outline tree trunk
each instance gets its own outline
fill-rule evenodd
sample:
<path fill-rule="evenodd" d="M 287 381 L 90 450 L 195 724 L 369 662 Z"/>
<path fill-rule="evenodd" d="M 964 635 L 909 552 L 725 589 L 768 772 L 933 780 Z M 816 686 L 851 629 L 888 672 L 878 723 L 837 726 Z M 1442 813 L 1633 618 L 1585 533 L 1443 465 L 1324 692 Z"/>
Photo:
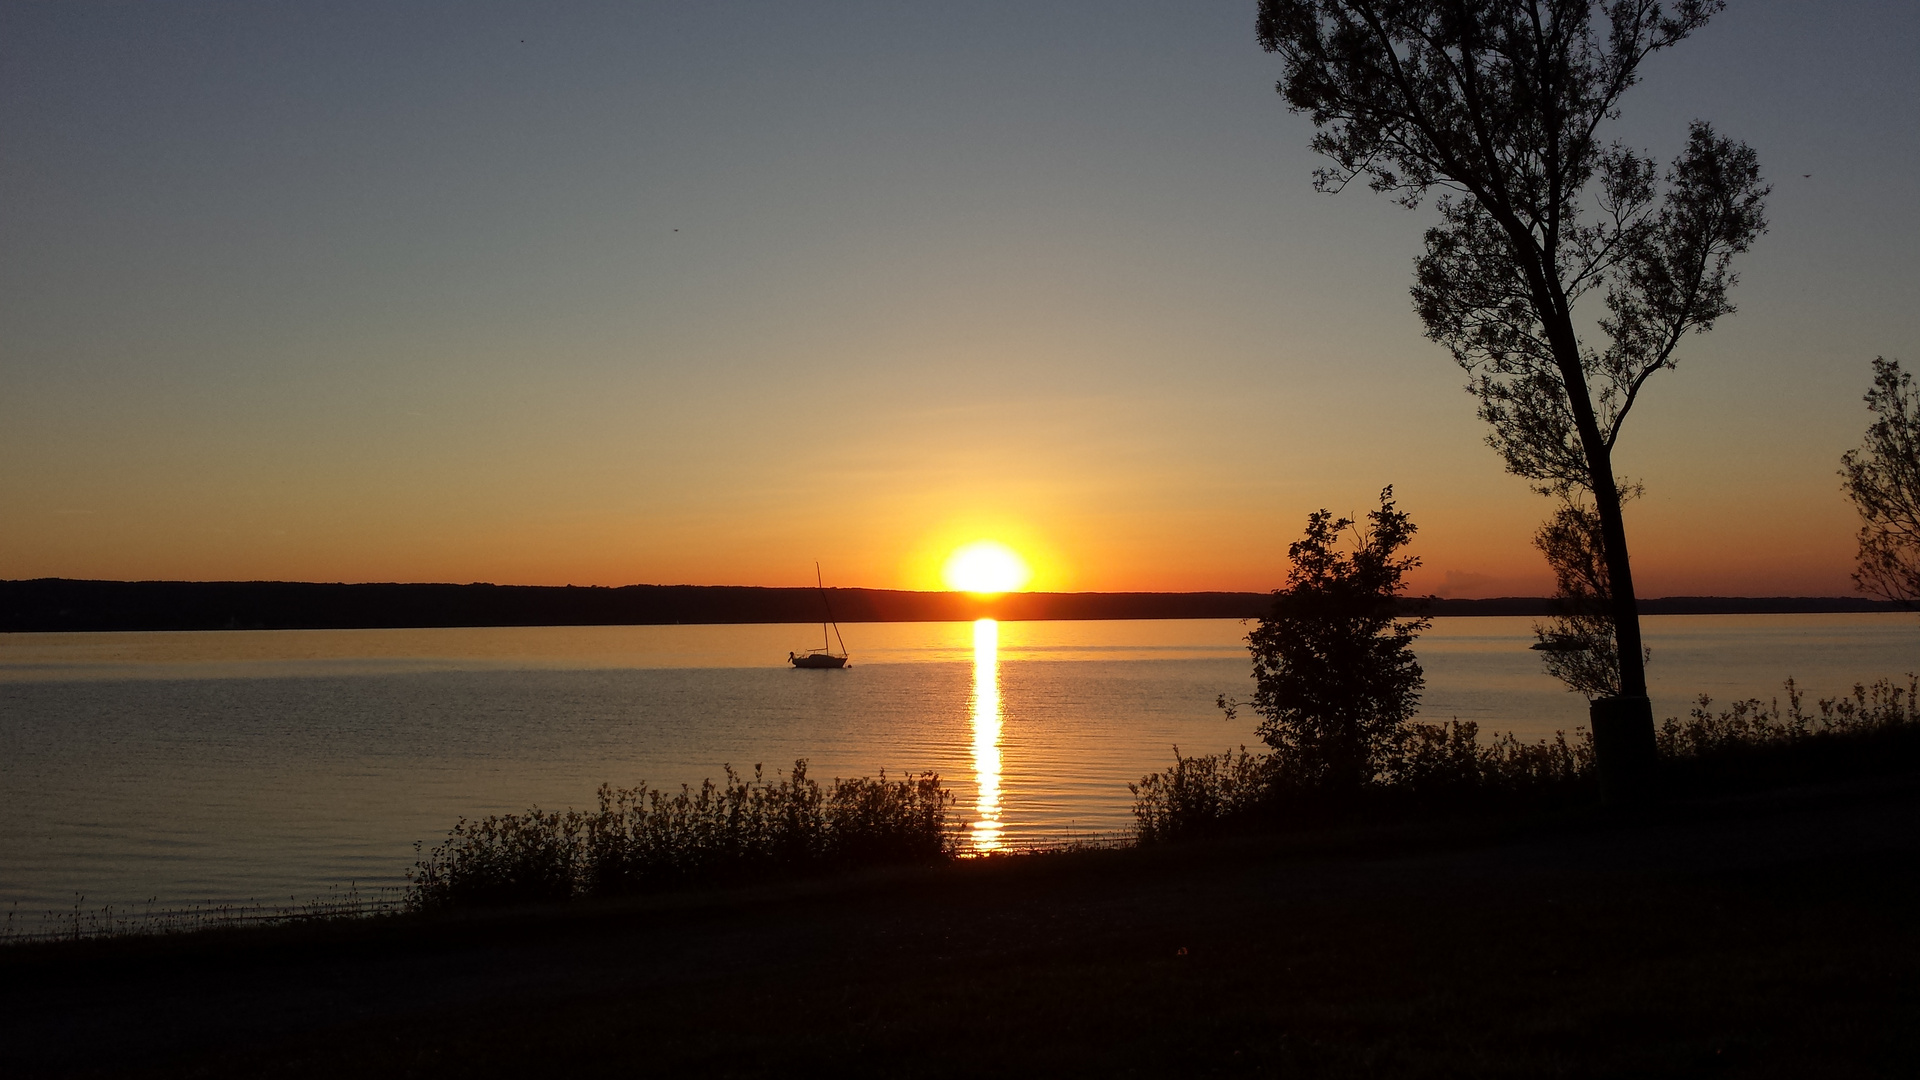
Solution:
<path fill-rule="evenodd" d="M 1600 466 L 1594 469 L 1592 483 L 1597 512 L 1601 525 L 1603 550 L 1608 572 L 1609 598 L 1614 619 L 1620 674 L 1620 697 L 1646 697 L 1647 692 L 1636 596 L 1631 572 L 1620 497 L 1615 479 L 1611 474 L 1610 456 L 1602 445 Z"/>
<path fill-rule="evenodd" d="M 1588 468 L 1589 481 L 1601 527 L 1603 553 L 1607 567 L 1621 678 L 1621 698 L 1647 697 L 1639 621 L 1618 487 L 1611 464 L 1610 449 L 1601 433 L 1585 377 L 1577 335 L 1566 307 L 1550 284 L 1542 256 L 1531 245 L 1530 234 L 1513 218 L 1507 228 L 1529 277 L 1535 305 L 1556 360 Z"/>
<path fill-rule="evenodd" d="M 1640 628 L 1618 489 L 1611 471 L 1610 455 L 1603 443 L 1596 454 L 1589 450 L 1596 509 L 1600 522 L 1620 671 L 1619 696 L 1592 701 L 1590 712 L 1590 729 L 1593 734 L 1596 766 L 1604 799 L 1610 802 L 1637 802 L 1648 796 L 1657 754 L 1650 699 L 1647 695 Z"/>
<path fill-rule="evenodd" d="M 1578 340 L 1564 305 L 1554 303 L 1543 272 L 1536 278 L 1537 303 L 1556 358 L 1587 464 L 1608 575 L 1620 675 L 1619 696 L 1595 701 L 1590 713 L 1597 769 L 1607 799 L 1614 801 L 1633 801 L 1645 793 L 1657 754 L 1650 701 L 1647 695 L 1639 618 L 1618 487 L 1611 464 L 1610 449 L 1600 431 L 1580 359 Z"/>
<path fill-rule="evenodd" d="M 1603 552 L 1607 567 L 1621 682 L 1619 696 L 1595 700 L 1591 712 L 1596 767 L 1608 799 L 1632 799 L 1644 793 L 1656 756 L 1651 707 L 1647 694 L 1639 622 L 1618 488 L 1612 469 L 1610 450 L 1597 421 L 1568 304 L 1552 272 L 1550 256 L 1536 245 L 1531 232 L 1510 210 L 1488 206 L 1507 233 L 1526 276 L 1535 308 L 1554 354 L 1588 468 L 1588 479 L 1600 521 Z"/>

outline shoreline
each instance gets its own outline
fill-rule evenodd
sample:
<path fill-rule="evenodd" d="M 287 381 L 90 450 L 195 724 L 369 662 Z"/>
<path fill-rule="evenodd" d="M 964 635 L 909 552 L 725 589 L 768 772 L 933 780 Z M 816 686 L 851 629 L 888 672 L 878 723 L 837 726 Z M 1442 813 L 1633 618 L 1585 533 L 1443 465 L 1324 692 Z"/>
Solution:
<path fill-rule="evenodd" d="M 674 585 L 603 587 L 376 583 L 107 581 L 50 578 L 0 581 L 0 633 L 222 630 L 372 629 L 480 627 L 712 624 L 808 624 L 822 621 L 820 589 Z M 1004 621 L 1076 621 L 1259 618 L 1272 600 L 1263 592 L 1117 592 L 976 594 L 854 588 L 826 588 L 826 607 L 840 623 L 959 622 L 991 617 Z M 1680 596 L 1641 600 L 1642 615 L 1864 613 L 1902 610 L 1894 603 L 1858 597 L 1722 597 Z M 1553 600 L 1541 597 L 1449 598 L 1408 598 L 1404 610 L 1436 616 L 1546 616 L 1553 612 Z"/>

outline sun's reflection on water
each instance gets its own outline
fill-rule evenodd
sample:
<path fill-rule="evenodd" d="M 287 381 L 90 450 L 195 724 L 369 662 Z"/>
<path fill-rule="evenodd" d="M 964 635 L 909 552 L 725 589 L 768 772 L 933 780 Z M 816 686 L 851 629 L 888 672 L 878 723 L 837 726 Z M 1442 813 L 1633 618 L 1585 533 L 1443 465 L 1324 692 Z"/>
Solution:
<path fill-rule="evenodd" d="M 974 623 L 974 669 L 972 702 L 973 756 L 977 789 L 976 816 L 972 826 L 972 849 L 977 852 L 991 852 L 1001 847 L 1001 703 L 997 679 L 998 625 L 994 619 L 980 619 Z"/>

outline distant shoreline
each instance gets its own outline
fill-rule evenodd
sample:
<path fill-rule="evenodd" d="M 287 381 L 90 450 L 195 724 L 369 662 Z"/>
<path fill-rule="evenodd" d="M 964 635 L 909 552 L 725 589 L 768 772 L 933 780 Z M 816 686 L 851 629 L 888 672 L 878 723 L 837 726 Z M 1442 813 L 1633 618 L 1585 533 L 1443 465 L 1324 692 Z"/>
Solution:
<path fill-rule="evenodd" d="M 498 626 L 807 623 L 821 620 L 820 594 L 813 588 L 667 585 L 604 587 L 373 583 L 105 581 L 52 578 L 0 582 L 0 632 L 426 628 Z M 833 617 L 843 623 L 965 621 L 986 617 L 1011 621 L 1232 618 L 1255 618 L 1266 612 L 1270 594 L 1255 592 L 1016 593 L 990 597 L 961 593 L 839 588 L 826 590 Z M 1857 597 L 1667 597 L 1641 601 L 1644 614 L 1856 613 L 1899 610 L 1893 603 Z M 1542 616 L 1551 612 L 1551 600 L 1537 597 L 1429 599 L 1410 601 L 1436 616 Z"/>

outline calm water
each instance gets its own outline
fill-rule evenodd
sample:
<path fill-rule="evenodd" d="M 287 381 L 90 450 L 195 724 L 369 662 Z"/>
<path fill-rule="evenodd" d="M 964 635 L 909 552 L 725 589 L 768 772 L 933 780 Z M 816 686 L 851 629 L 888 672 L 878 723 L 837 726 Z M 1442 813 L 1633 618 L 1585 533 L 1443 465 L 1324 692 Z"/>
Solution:
<path fill-rule="evenodd" d="M 1241 622 L 1227 621 L 863 625 L 846 627 L 855 665 L 846 671 L 793 671 L 781 664 L 788 650 L 807 646 L 807 629 L 788 625 L 0 635 L 0 906 L 34 911 L 85 903 L 306 900 L 344 883 L 394 885 L 414 858 L 413 841 L 437 842 L 457 817 L 541 807 L 588 806 L 599 783 L 672 785 L 718 775 L 722 763 L 784 769 L 803 755 L 817 778 L 937 770 L 948 782 L 979 846 L 1123 831 L 1130 822 L 1127 782 L 1167 764 L 1174 744 L 1191 753 L 1254 743 L 1252 718 L 1224 722 L 1214 698 L 1250 688 Z M 1920 668 L 1920 620 L 1901 615 L 1659 616 L 1646 621 L 1657 715 L 1680 714 L 1694 695 L 1771 696 L 1789 674 L 1816 696 Z M 1429 677 L 1424 713 L 1536 738 L 1584 723 L 1585 701 L 1541 674 L 1525 619 L 1441 618 L 1418 648 Z"/>

